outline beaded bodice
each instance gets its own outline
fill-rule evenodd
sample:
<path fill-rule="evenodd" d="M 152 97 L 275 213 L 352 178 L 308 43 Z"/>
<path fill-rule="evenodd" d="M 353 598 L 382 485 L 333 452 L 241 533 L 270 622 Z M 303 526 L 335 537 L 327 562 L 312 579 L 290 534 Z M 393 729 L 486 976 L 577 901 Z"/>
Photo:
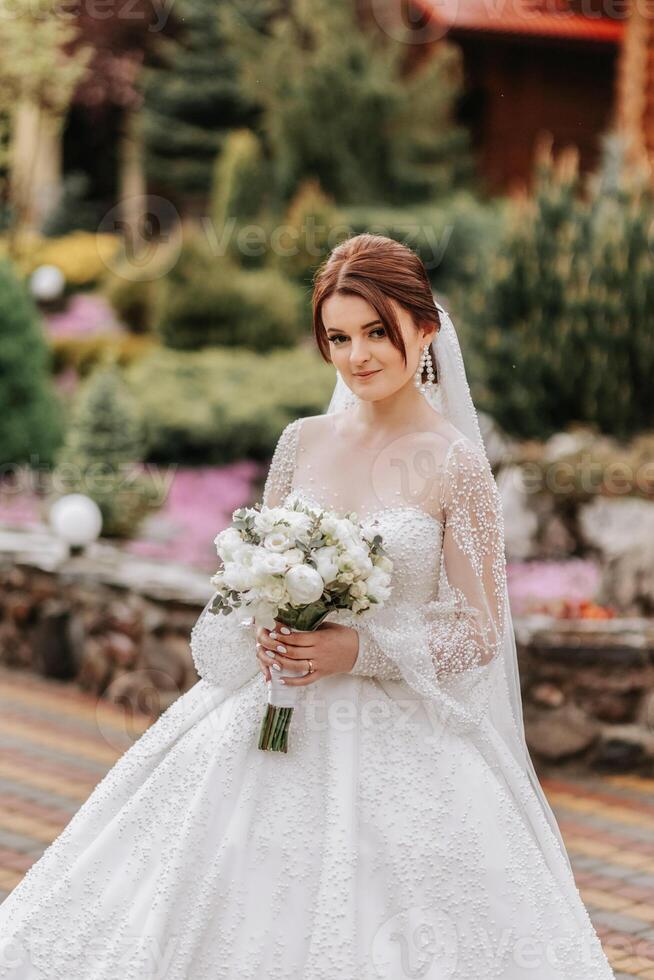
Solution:
<path fill-rule="evenodd" d="M 420 605 L 438 597 L 439 559 L 442 540 L 442 523 L 418 507 L 399 505 L 394 507 L 380 508 L 359 519 L 365 527 L 373 527 L 379 530 L 389 557 L 393 562 L 393 590 L 390 602 L 408 602 Z M 315 506 L 321 506 L 320 501 L 302 487 L 295 487 L 284 497 L 283 504 L 289 504 L 296 500 L 303 501 Z"/>
<path fill-rule="evenodd" d="M 304 460 L 298 460 L 298 445 L 304 418 L 288 424 L 278 441 L 264 490 L 263 505 L 276 507 L 300 498 L 341 515 L 353 511 L 362 523 L 377 526 L 393 564 L 391 597 L 358 627 L 365 646 L 361 669 L 380 676 L 402 676 L 418 693 L 447 707 L 450 724 L 470 725 L 473 714 L 482 714 L 488 685 L 481 683 L 479 670 L 497 659 L 502 648 L 507 610 L 506 574 L 503 541 L 503 521 L 499 493 L 483 451 L 462 434 L 448 441 L 438 436 L 422 445 L 409 433 L 384 460 L 384 451 L 367 453 L 364 446 L 361 459 L 343 463 L 337 446 L 330 446 L 323 433 L 336 435 L 336 429 L 322 428 L 320 416 Z M 407 461 L 428 476 L 420 507 L 406 491 Z M 393 503 L 394 473 L 399 474 L 402 504 Z M 459 704 L 449 698 L 456 686 Z"/>

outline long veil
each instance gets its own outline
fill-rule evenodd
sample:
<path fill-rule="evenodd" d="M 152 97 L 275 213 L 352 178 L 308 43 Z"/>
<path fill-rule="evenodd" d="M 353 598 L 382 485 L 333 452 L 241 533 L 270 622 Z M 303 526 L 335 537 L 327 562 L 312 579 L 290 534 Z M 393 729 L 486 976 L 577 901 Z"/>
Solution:
<path fill-rule="evenodd" d="M 520 681 L 514 630 L 509 603 L 508 591 L 505 586 L 504 603 L 504 634 L 502 638 L 502 670 L 499 683 L 494 684 L 489 705 L 490 721 L 522 770 L 527 774 L 535 795 L 570 868 L 569 859 L 557 821 L 541 786 L 527 747 L 524 727 Z M 480 448 L 485 465 L 491 470 L 469 386 L 457 334 L 449 314 L 440 304 L 436 303 L 441 325 L 431 344 L 437 370 L 438 383 L 422 393 L 428 402 Z M 337 379 L 327 412 L 338 412 L 356 405 L 359 399 L 347 386 L 337 370 Z"/>

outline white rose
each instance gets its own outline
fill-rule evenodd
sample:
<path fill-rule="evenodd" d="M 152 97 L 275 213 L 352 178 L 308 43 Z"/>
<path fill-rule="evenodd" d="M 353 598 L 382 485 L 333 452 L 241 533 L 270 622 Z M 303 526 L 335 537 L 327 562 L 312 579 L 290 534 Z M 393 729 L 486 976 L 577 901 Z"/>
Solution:
<path fill-rule="evenodd" d="M 290 510 L 285 512 L 285 517 L 288 522 L 290 531 L 295 539 L 301 538 L 307 535 L 311 527 L 313 520 L 311 516 L 303 512 Z"/>
<path fill-rule="evenodd" d="M 331 583 L 337 576 L 339 571 L 338 560 L 338 549 L 334 546 L 326 546 L 315 550 L 313 556 L 316 562 L 317 570 L 325 583 Z"/>
<path fill-rule="evenodd" d="M 288 565 L 284 554 L 260 548 L 254 557 L 251 565 L 252 571 L 257 578 L 263 578 L 277 574 L 283 574 L 287 569 Z"/>
<path fill-rule="evenodd" d="M 294 546 L 296 536 L 291 531 L 291 529 L 283 527 L 278 527 L 266 535 L 262 542 L 263 547 L 274 552 L 283 552 Z"/>
<path fill-rule="evenodd" d="M 304 554 L 302 550 L 298 548 L 293 548 L 283 553 L 283 555 L 288 567 L 302 563 L 304 560 Z"/>
<path fill-rule="evenodd" d="M 291 602 L 296 605 L 304 605 L 317 601 L 322 595 L 324 588 L 324 582 L 320 574 L 312 567 L 305 565 L 297 565 L 289 569 L 285 577 L 286 584 Z"/>
<path fill-rule="evenodd" d="M 358 545 L 348 548 L 344 555 L 342 556 L 340 564 L 343 569 L 351 570 L 357 575 L 364 577 L 368 575 L 373 569 L 373 564 L 366 549 Z"/>
<path fill-rule="evenodd" d="M 253 526 L 255 531 L 262 537 L 263 537 L 275 528 L 279 521 L 283 519 L 284 511 L 280 508 L 263 508 L 262 511 L 256 513 Z"/>
<path fill-rule="evenodd" d="M 277 612 L 277 605 L 258 598 L 247 604 L 248 612 L 253 616 L 257 626 L 262 626 L 270 630 L 274 629 L 275 620 L 275 616 Z"/>
<path fill-rule="evenodd" d="M 371 598 L 375 599 L 380 602 L 387 600 L 391 596 L 390 577 L 388 574 L 375 566 L 366 580 L 367 595 Z"/>
<path fill-rule="evenodd" d="M 235 551 L 242 547 L 244 543 L 238 530 L 233 527 L 229 527 L 219 532 L 214 541 L 218 555 L 225 561 L 233 561 Z"/>
<path fill-rule="evenodd" d="M 253 583 L 253 576 L 251 570 L 239 563 L 226 562 L 224 567 L 222 576 L 223 582 L 228 588 L 240 592 L 244 591 L 252 587 Z"/>
<path fill-rule="evenodd" d="M 326 516 L 321 521 L 319 526 L 322 533 L 328 536 L 339 543 L 346 548 L 355 546 L 360 544 L 360 539 L 355 527 L 348 519 L 331 516 Z"/>
<path fill-rule="evenodd" d="M 277 608 L 285 604 L 288 600 L 288 595 L 285 580 L 281 579 L 271 579 L 266 582 L 257 590 L 261 599 L 273 605 Z"/>

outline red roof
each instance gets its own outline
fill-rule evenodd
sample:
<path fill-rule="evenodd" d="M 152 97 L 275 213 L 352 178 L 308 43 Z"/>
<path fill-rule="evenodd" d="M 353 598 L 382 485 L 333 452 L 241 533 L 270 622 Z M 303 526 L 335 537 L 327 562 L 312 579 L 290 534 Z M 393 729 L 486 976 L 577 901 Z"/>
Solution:
<path fill-rule="evenodd" d="M 564 39 L 578 39 L 591 42 L 620 43 L 624 33 L 624 21 L 604 16 L 582 16 L 564 8 L 558 11 L 546 10 L 538 0 L 411 0 L 421 11 L 448 30 L 478 31 Z"/>

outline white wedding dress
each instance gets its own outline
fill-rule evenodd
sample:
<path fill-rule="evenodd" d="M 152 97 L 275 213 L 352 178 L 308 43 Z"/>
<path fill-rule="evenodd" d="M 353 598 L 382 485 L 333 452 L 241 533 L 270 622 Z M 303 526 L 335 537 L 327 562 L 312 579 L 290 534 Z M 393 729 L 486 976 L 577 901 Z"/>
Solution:
<path fill-rule="evenodd" d="M 419 507 L 389 504 L 359 515 L 381 533 L 394 566 L 394 593 L 378 617 L 359 627 L 360 651 L 354 669 L 299 688 L 287 753 L 258 750 L 257 740 L 268 691 L 254 654 L 254 626 L 237 624 L 234 616 L 202 615 L 192 633 L 192 651 L 201 680 L 170 707 L 122 756 L 59 836 L 0 907 L 0 977 L 11 980 L 357 980 L 424 978 L 428 980 L 603 980 L 614 977 L 571 875 L 568 861 L 522 769 L 485 711 L 497 658 L 493 653 L 492 595 L 479 602 L 479 584 L 465 568 L 500 576 L 504 557 L 496 550 L 494 489 L 478 481 L 477 450 L 464 435 L 447 446 L 442 487 L 445 520 Z M 332 503 L 322 497 L 329 466 L 314 479 L 315 463 L 297 465 L 302 418 L 288 425 L 279 440 L 266 485 L 264 503 Z M 427 658 L 445 700 L 428 704 L 419 696 L 417 657 Z M 475 521 L 479 556 L 463 548 L 457 530 Z M 449 574 L 454 607 L 440 596 L 443 570 Z M 407 683 L 403 663 L 413 664 L 415 684 Z M 351 613 L 327 617 L 347 623 Z"/>

